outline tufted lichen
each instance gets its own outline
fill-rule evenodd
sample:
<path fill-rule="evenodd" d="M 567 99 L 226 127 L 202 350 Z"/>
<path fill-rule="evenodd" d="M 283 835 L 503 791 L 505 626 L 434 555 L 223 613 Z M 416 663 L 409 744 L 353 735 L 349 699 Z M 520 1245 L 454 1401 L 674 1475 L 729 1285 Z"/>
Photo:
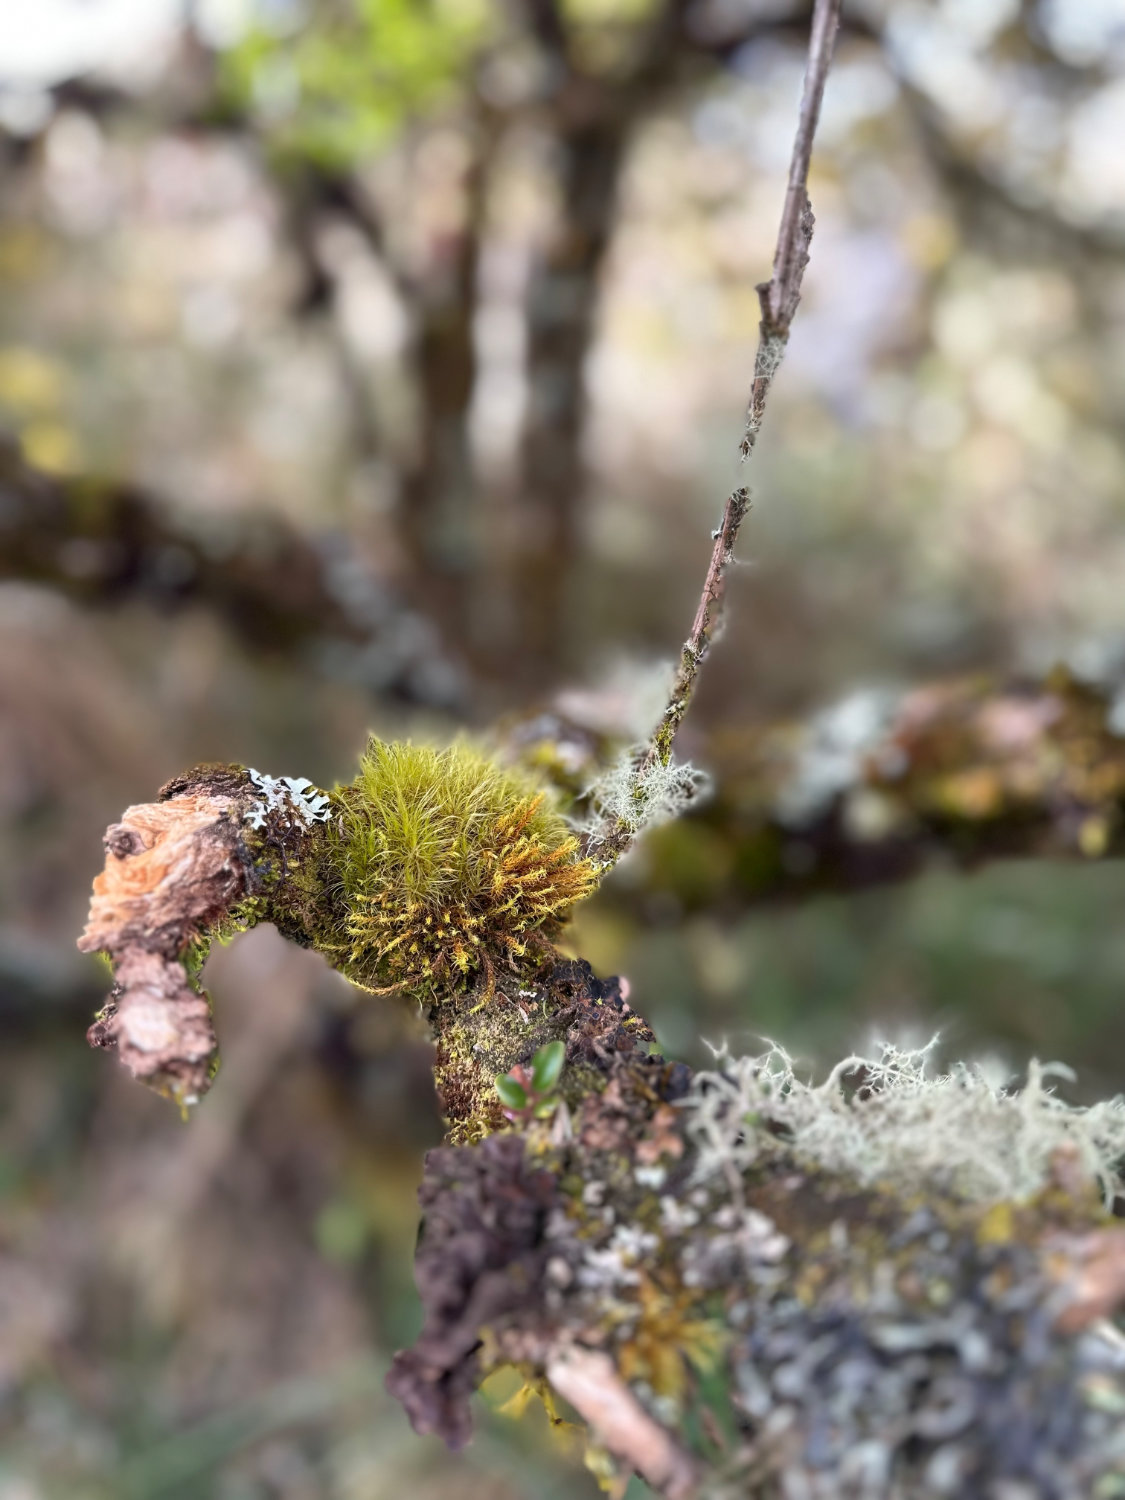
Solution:
<path fill-rule="evenodd" d="M 1052 1077 L 1072 1078 L 1067 1068 L 1030 1062 L 1025 1087 L 1015 1090 L 999 1086 L 982 1065 L 956 1064 L 947 1074 L 926 1072 L 933 1043 L 918 1050 L 884 1044 L 875 1058 L 852 1056 L 837 1064 L 821 1085 L 807 1084 L 796 1076 L 791 1059 L 780 1046 L 759 1057 L 719 1057 L 716 1070 L 697 1074 L 686 1108 L 687 1130 L 698 1152 L 696 1172 L 700 1179 L 721 1174 L 732 1165 L 741 1170 L 782 1150 L 834 1175 L 851 1175 L 864 1187 L 883 1183 L 907 1192 L 924 1180 L 963 1200 L 983 1204 L 1027 1201 L 1049 1185 L 1062 1153 L 1072 1158 L 1086 1180 L 1099 1183 L 1108 1205 L 1121 1188 L 1120 1168 L 1125 1155 L 1125 1100 L 1117 1098 L 1083 1108 L 1059 1099 L 1047 1082 Z"/>

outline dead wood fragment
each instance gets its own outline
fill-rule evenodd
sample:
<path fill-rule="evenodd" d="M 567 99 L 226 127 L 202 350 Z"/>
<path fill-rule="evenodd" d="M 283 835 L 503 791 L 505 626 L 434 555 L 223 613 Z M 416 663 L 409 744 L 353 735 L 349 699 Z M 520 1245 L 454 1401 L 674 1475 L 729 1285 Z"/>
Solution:
<path fill-rule="evenodd" d="M 549 1357 L 545 1373 L 557 1392 L 572 1404 L 604 1444 L 628 1469 L 638 1472 L 655 1490 L 673 1500 L 684 1500 L 695 1492 L 698 1477 L 696 1466 L 667 1431 L 644 1408 L 622 1380 L 608 1354 L 578 1346 L 565 1346 Z"/>
<path fill-rule="evenodd" d="M 1125 1230 L 1118 1228 L 1104 1228 L 1081 1235 L 1061 1235 L 1048 1242 L 1048 1264 L 1059 1279 L 1060 1305 L 1055 1324 L 1062 1333 L 1075 1334 L 1116 1313 L 1125 1303 Z"/>
<path fill-rule="evenodd" d="M 133 806 L 105 833 L 106 865 L 95 881 L 88 924 L 78 944 L 81 951 L 107 953 L 115 969 L 115 984 L 110 1000 L 87 1034 L 92 1045 L 115 1050 L 134 1076 L 183 1103 L 193 1102 L 207 1090 L 216 1065 L 217 1047 L 207 996 L 191 982 L 182 960 L 192 943 L 221 920 L 249 890 L 249 866 L 231 796 L 197 789 L 158 803 Z"/>
<path fill-rule="evenodd" d="M 401 1401 L 418 1433 L 438 1433 L 454 1450 L 465 1445 L 471 1433 L 469 1399 L 480 1378 L 478 1355 L 483 1327 L 498 1327 L 523 1313 L 532 1319 L 543 1300 L 543 1277 L 548 1254 L 543 1231 L 546 1214 L 558 1194 L 553 1176 L 528 1165 L 520 1137 L 503 1134 L 489 1137 L 476 1148 L 448 1148 L 430 1153 L 419 1199 L 424 1215 L 424 1230 L 416 1260 L 416 1278 L 427 1313 L 424 1329 L 412 1348 L 396 1355 L 386 1388 Z"/>

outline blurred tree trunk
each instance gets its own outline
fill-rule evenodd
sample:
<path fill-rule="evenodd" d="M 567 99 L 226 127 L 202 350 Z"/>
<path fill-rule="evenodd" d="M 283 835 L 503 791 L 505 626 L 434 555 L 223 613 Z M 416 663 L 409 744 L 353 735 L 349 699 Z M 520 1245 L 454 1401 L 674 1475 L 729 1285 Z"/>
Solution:
<path fill-rule="evenodd" d="M 629 115 L 601 98 L 572 105 L 565 99 L 556 112 L 557 133 L 552 143 L 561 194 L 560 214 L 545 253 L 535 268 L 527 296 L 528 372 L 528 410 L 522 445 L 522 483 L 512 566 L 521 648 L 527 673 L 554 672 L 560 667 L 567 590 L 578 548 L 585 470 L 582 442 L 586 416 L 585 366 L 595 330 L 601 266 L 611 237 L 618 184 L 631 124 Z"/>
<path fill-rule="evenodd" d="M 400 494 L 400 536 L 413 570 L 419 601 L 440 620 L 443 627 L 471 646 L 471 634 L 465 629 L 471 604 L 470 587 L 479 569 L 481 542 L 474 525 L 475 481 L 469 433 L 469 416 L 477 369 L 474 335 L 478 272 L 484 238 L 488 196 L 500 133 L 495 118 L 482 107 L 477 111 L 475 148 L 466 185 L 467 211 L 459 236 L 447 247 L 431 283 L 419 291 L 416 306 L 417 323 L 413 357 L 419 408 L 417 446 L 413 461 L 403 476 Z"/>
<path fill-rule="evenodd" d="M 548 135 L 558 200 L 557 216 L 545 249 L 532 270 L 526 298 L 528 406 L 520 450 L 520 492 L 508 564 L 513 604 L 511 614 L 520 644 L 519 679 L 539 683 L 565 669 L 562 653 L 569 582 L 579 550 L 586 467 L 582 444 L 587 411 L 586 366 L 596 329 L 602 265 L 612 239 L 621 175 L 637 125 L 658 101 L 678 67 L 686 0 L 666 0 L 634 41 L 635 51 L 627 75 L 590 73 L 577 62 L 557 0 L 524 0 L 528 23 L 544 54 L 548 85 L 540 122 Z"/>

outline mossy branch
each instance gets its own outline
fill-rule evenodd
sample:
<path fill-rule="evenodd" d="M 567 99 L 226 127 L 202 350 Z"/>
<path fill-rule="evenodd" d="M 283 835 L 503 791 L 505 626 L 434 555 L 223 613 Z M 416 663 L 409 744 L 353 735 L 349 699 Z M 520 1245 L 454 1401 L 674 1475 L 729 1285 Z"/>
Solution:
<path fill-rule="evenodd" d="M 138 600 L 170 613 L 190 606 L 211 609 L 234 635 L 256 650 L 270 653 L 306 651 L 346 666 L 349 674 L 379 691 L 408 700 L 446 704 L 460 698 L 462 669 L 444 648 L 433 627 L 410 609 L 350 552 L 311 539 L 269 512 L 208 518 L 206 528 L 178 514 L 166 499 L 134 485 L 95 475 L 56 477 L 29 468 L 12 442 L 0 435 L 0 478 L 6 507 L 0 521 L 0 579 L 20 579 L 47 586 L 85 605 L 101 608 Z"/>
<path fill-rule="evenodd" d="M 787 1496 L 798 1479 L 811 1497 L 998 1494 L 1016 1484 L 1061 1497 L 1115 1493 L 1125 1481 L 1125 1360 L 1110 1320 L 1125 1302 L 1125 1232 L 1107 1210 L 1125 1140 L 1125 1107 L 1113 1101 L 1082 1112 L 1057 1102 L 1039 1071 L 1023 1093 L 1003 1092 L 969 1069 L 930 1079 L 919 1056 L 849 1059 L 819 1088 L 804 1084 L 783 1056 L 720 1062 L 709 1076 L 666 1062 L 618 983 L 530 942 L 518 954 L 489 922 L 494 966 L 463 973 L 444 925 L 418 917 L 435 891 L 516 912 L 505 855 L 532 837 L 557 854 L 560 829 L 526 786 L 466 752 L 374 746 L 357 781 L 332 793 L 232 767 L 205 768 L 169 784 L 158 803 L 130 809 L 110 831 L 84 946 L 110 952 L 119 983 L 91 1039 L 115 1047 L 137 1075 L 187 1104 L 214 1073 L 209 1008 L 194 980 L 208 938 L 266 918 L 370 985 L 397 971 L 400 991 L 421 1005 L 436 1039 L 435 1077 L 451 1144 L 427 1158 L 417 1276 L 427 1320 L 416 1346 L 398 1357 L 389 1381 L 417 1427 L 459 1445 L 470 1436 L 469 1395 L 490 1372 L 514 1363 L 536 1389 L 549 1381 L 589 1423 L 592 1462 L 611 1488 L 637 1470 L 666 1496 Z M 351 931 L 352 914 L 396 889 L 408 943 Z M 558 919 L 548 900 L 542 928 Z"/>
<path fill-rule="evenodd" d="M 1125 1481 L 1125 1357 L 1112 1317 L 1125 1299 L 1125 1231 L 1102 1206 L 1125 1143 L 1125 1106 L 1120 1101 L 1085 1111 L 1063 1106 L 1034 1071 L 1025 1091 L 1002 1091 L 969 1069 L 929 1078 L 921 1055 L 893 1053 L 846 1061 L 818 1088 L 801 1082 L 784 1056 L 724 1061 L 696 1081 L 635 1055 L 601 1060 L 601 1078 L 568 1113 L 567 1122 L 528 1119 L 521 1131 L 430 1154 L 420 1198 L 426 1215 L 416 1274 L 428 1318 L 416 1346 L 397 1358 L 389 1383 L 418 1428 L 459 1447 L 470 1436 L 468 1395 L 484 1377 L 514 1364 L 534 1390 L 547 1381 L 575 1406 L 591 1430 L 589 1461 L 616 1495 L 635 1471 L 665 1496 L 920 1500 L 952 1495 L 1114 1496 Z"/>
<path fill-rule="evenodd" d="M 734 913 L 756 904 L 901 882 L 937 865 L 973 869 L 1000 859 L 1119 859 L 1125 856 L 1125 739 L 1119 730 L 1120 692 L 1114 685 L 1082 683 L 1061 667 L 1038 679 L 998 678 L 985 674 L 926 682 L 904 689 L 859 689 L 799 719 L 724 731 L 711 747 L 714 794 L 685 821 L 646 839 L 644 892 L 671 892 L 684 908 Z M 578 742 L 576 729 L 563 720 L 554 727 L 559 740 L 584 749 L 587 781 L 614 752 L 604 741 Z M 540 740 L 523 748 L 528 757 L 549 761 L 546 737 L 552 722 L 538 716 Z M 623 887 L 614 899 L 627 902 L 635 897 Z"/>
<path fill-rule="evenodd" d="M 106 834 L 106 866 L 97 881 L 82 949 L 107 953 L 115 967 L 115 991 L 91 1033 L 93 1043 L 115 1048 L 134 1074 L 187 1105 L 207 1089 L 217 1064 L 208 1002 L 195 981 L 210 942 L 261 921 L 272 921 L 284 935 L 321 953 L 357 987 L 402 996 L 432 1016 L 477 1013 L 494 1002 L 504 1008 L 557 960 L 552 942 L 573 905 L 595 889 L 600 874 L 542 787 L 464 744 L 443 749 L 372 741 L 353 782 L 324 793 L 303 779 L 269 777 L 238 766 L 201 767 L 166 785 L 157 803 L 130 808 Z M 491 1077 L 524 1060 L 515 1036 L 507 1052 L 498 1042 L 474 1055 L 477 1072 L 487 1052 L 492 1072 L 478 1079 L 472 1102 L 455 1109 L 463 1136 L 479 1135 L 499 1122 Z"/>

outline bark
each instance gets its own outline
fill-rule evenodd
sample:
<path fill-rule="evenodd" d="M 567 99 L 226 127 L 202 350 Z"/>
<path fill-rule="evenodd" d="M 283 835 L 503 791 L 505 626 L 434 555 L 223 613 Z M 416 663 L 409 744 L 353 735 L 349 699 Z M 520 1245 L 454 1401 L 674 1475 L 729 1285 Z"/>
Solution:
<path fill-rule="evenodd" d="M 204 792 L 186 791 L 160 803 L 131 807 L 105 832 L 106 866 L 95 882 L 88 924 L 78 944 L 81 951 L 107 953 L 115 967 L 113 994 L 88 1032 L 91 1045 L 115 1050 L 130 1073 L 185 1104 L 194 1103 L 207 1089 L 218 1055 L 207 996 L 195 987 L 184 961 L 192 945 L 215 927 L 249 891 L 251 880 L 250 862 L 239 829 L 236 799 L 212 785 Z"/>
<path fill-rule="evenodd" d="M 444 248 L 440 263 L 427 286 L 416 288 L 412 297 L 416 320 L 412 373 L 417 386 L 420 420 L 414 456 L 402 477 L 400 496 L 400 532 L 420 598 L 448 632 L 474 646 L 470 625 L 473 583 L 480 569 L 481 539 L 474 528 L 476 485 L 469 434 L 469 413 L 476 376 L 474 329 L 477 281 L 494 157 L 501 130 L 491 111 L 477 108 L 472 135 L 476 144 L 466 183 L 467 219 L 453 242 Z"/>
<path fill-rule="evenodd" d="M 526 301 L 528 341 L 528 410 L 520 454 L 523 478 L 516 522 L 515 553 L 508 567 L 516 589 L 516 615 L 521 635 L 520 674 L 557 671 L 562 657 L 567 592 L 579 546 L 580 514 L 586 475 L 582 445 L 587 409 L 584 372 L 594 333 L 599 294 L 599 273 L 611 238 L 619 179 L 635 117 L 610 97 L 556 103 L 551 145 L 561 200 L 558 222 L 533 272 Z"/>

